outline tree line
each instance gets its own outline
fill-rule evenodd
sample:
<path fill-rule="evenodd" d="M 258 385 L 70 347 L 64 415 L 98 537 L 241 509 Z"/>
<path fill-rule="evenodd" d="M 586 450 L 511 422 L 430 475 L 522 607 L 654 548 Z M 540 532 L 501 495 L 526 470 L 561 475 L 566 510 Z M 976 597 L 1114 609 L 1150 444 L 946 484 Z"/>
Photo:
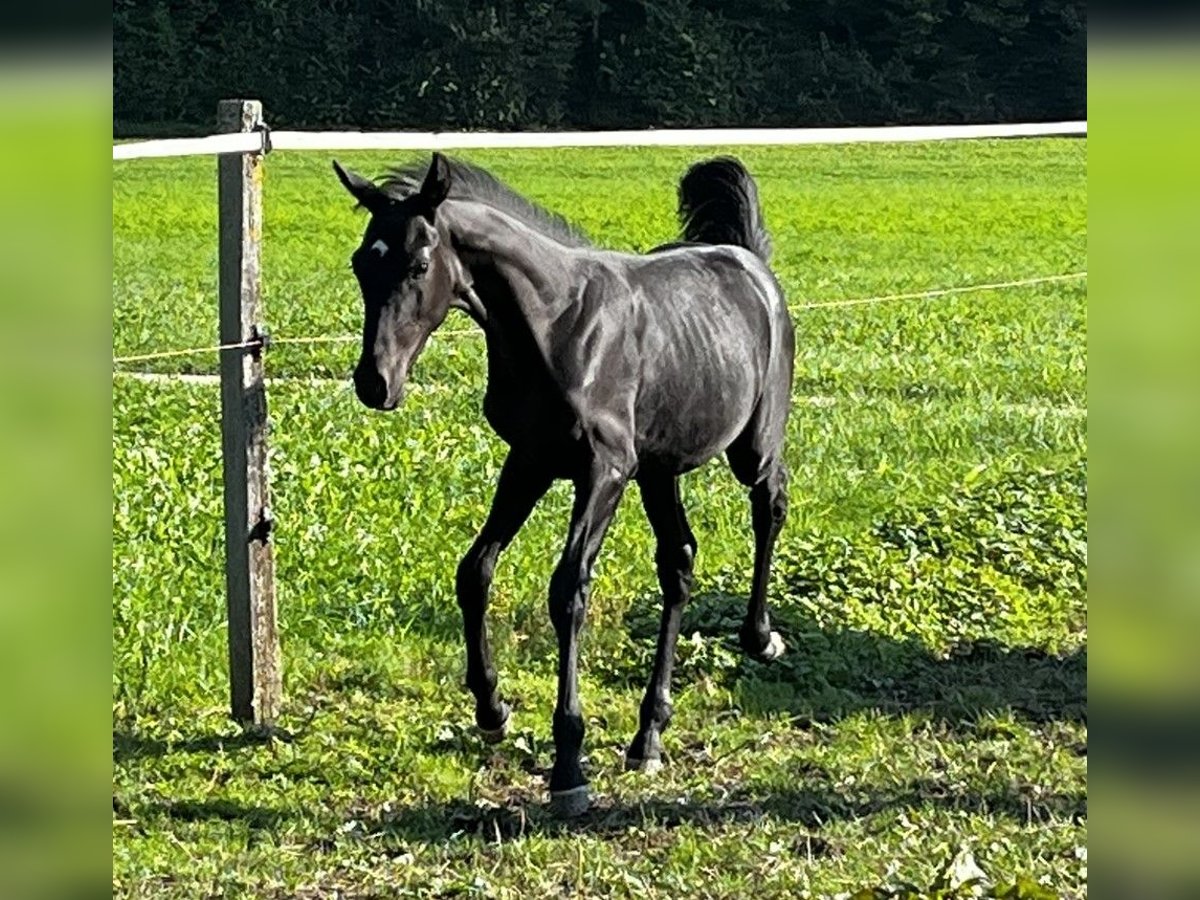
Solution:
<path fill-rule="evenodd" d="M 299 128 L 531 129 L 640 127 L 819 126 L 1076 119 L 1086 117 L 1086 18 L 1081 0 L 477 0 L 114 0 L 114 129 L 117 136 L 210 129 L 221 97 L 260 98 L 273 126 Z"/>

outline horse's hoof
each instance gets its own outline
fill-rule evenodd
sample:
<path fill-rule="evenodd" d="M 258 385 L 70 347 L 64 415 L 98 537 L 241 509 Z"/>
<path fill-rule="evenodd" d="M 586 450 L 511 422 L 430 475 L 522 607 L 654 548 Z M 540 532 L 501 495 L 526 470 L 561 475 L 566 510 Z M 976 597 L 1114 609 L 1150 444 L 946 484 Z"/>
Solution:
<path fill-rule="evenodd" d="M 574 818 L 586 813 L 590 805 L 590 794 L 588 785 L 585 784 L 565 791 L 552 791 L 550 795 L 550 807 L 553 814 L 561 818 Z"/>
<path fill-rule="evenodd" d="M 770 662 L 778 658 L 784 654 L 786 647 L 782 638 L 778 632 L 772 631 L 766 647 L 758 654 L 758 658 L 763 662 Z"/>
<path fill-rule="evenodd" d="M 477 725 L 480 736 L 483 741 L 490 744 L 494 744 L 503 740 L 507 735 L 509 731 L 511 722 L 511 712 L 507 705 L 503 705 L 504 717 L 500 725 L 493 729 L 487 729 Z"/>
<path fill-rule="evenodd" d="M 652 775 L 660 771 L 663 767 L 663 763 L 661 757 L 651 757 L 643 759 L 635 758 L 627 755 L 625 759 L 625 767 L 626 771 L 635 771 L 644 773 L 648 775 Z"/>

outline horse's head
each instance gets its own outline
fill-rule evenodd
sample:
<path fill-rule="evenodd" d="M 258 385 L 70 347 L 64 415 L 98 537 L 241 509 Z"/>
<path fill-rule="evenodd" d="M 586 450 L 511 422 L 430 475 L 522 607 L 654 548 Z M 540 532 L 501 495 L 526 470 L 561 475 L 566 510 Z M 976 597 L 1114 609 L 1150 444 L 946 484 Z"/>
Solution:
<path fill-rule="evenodd" d="M 435 154 L 421 187 L 406 196 L 397 196 L 364 177 L 342 168 L 335 160 L 332 164 L 342 184 L 371 215 L 361 244 L 350 259 L 360 286 L 365 309 L 361 356 L 354 373 L 355 390 L 362 403 L 374 409 L 391 410 L 399 404 L 411 367 L 432 332 L 443 322 L 457 295 L 463 290 L 464 270 L 437 223 L 437 211 L 450 189 L 450 169 L 442 155 Z"/>

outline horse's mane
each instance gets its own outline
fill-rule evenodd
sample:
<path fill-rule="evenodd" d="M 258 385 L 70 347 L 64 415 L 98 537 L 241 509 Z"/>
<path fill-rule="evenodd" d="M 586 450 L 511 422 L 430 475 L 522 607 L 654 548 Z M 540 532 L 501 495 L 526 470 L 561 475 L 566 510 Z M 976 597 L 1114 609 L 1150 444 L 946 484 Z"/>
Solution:
<path fill-rule="evenodd" d="M 482 203 L 511 216 L 530 228 L 566 246 L 577 247 L 592 246 L 591 242 L 580 229 L 561 216 L 549 211 L 520 194 L 483 169 L 460 160 L 447 157 L 446 161 L 451 172 L 449 198 Z M 380 183 L 380 188 L 397 199 L 407 197 L 418 190 L 427 172 L 428 163 L 416 163 L 393 168 Z"/>

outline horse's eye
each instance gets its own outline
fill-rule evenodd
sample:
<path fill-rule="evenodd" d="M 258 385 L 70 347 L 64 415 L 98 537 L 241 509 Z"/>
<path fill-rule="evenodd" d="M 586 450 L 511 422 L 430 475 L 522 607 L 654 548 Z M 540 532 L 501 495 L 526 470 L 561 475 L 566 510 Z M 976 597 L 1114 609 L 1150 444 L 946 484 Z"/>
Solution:
<path fill-rule="evenodd" d="M 411 274 L 415 276 L 419 276 L 424 274 L 428 271 L 429 263 L 423 260 L 415 260 L 411 266 Z"/>

